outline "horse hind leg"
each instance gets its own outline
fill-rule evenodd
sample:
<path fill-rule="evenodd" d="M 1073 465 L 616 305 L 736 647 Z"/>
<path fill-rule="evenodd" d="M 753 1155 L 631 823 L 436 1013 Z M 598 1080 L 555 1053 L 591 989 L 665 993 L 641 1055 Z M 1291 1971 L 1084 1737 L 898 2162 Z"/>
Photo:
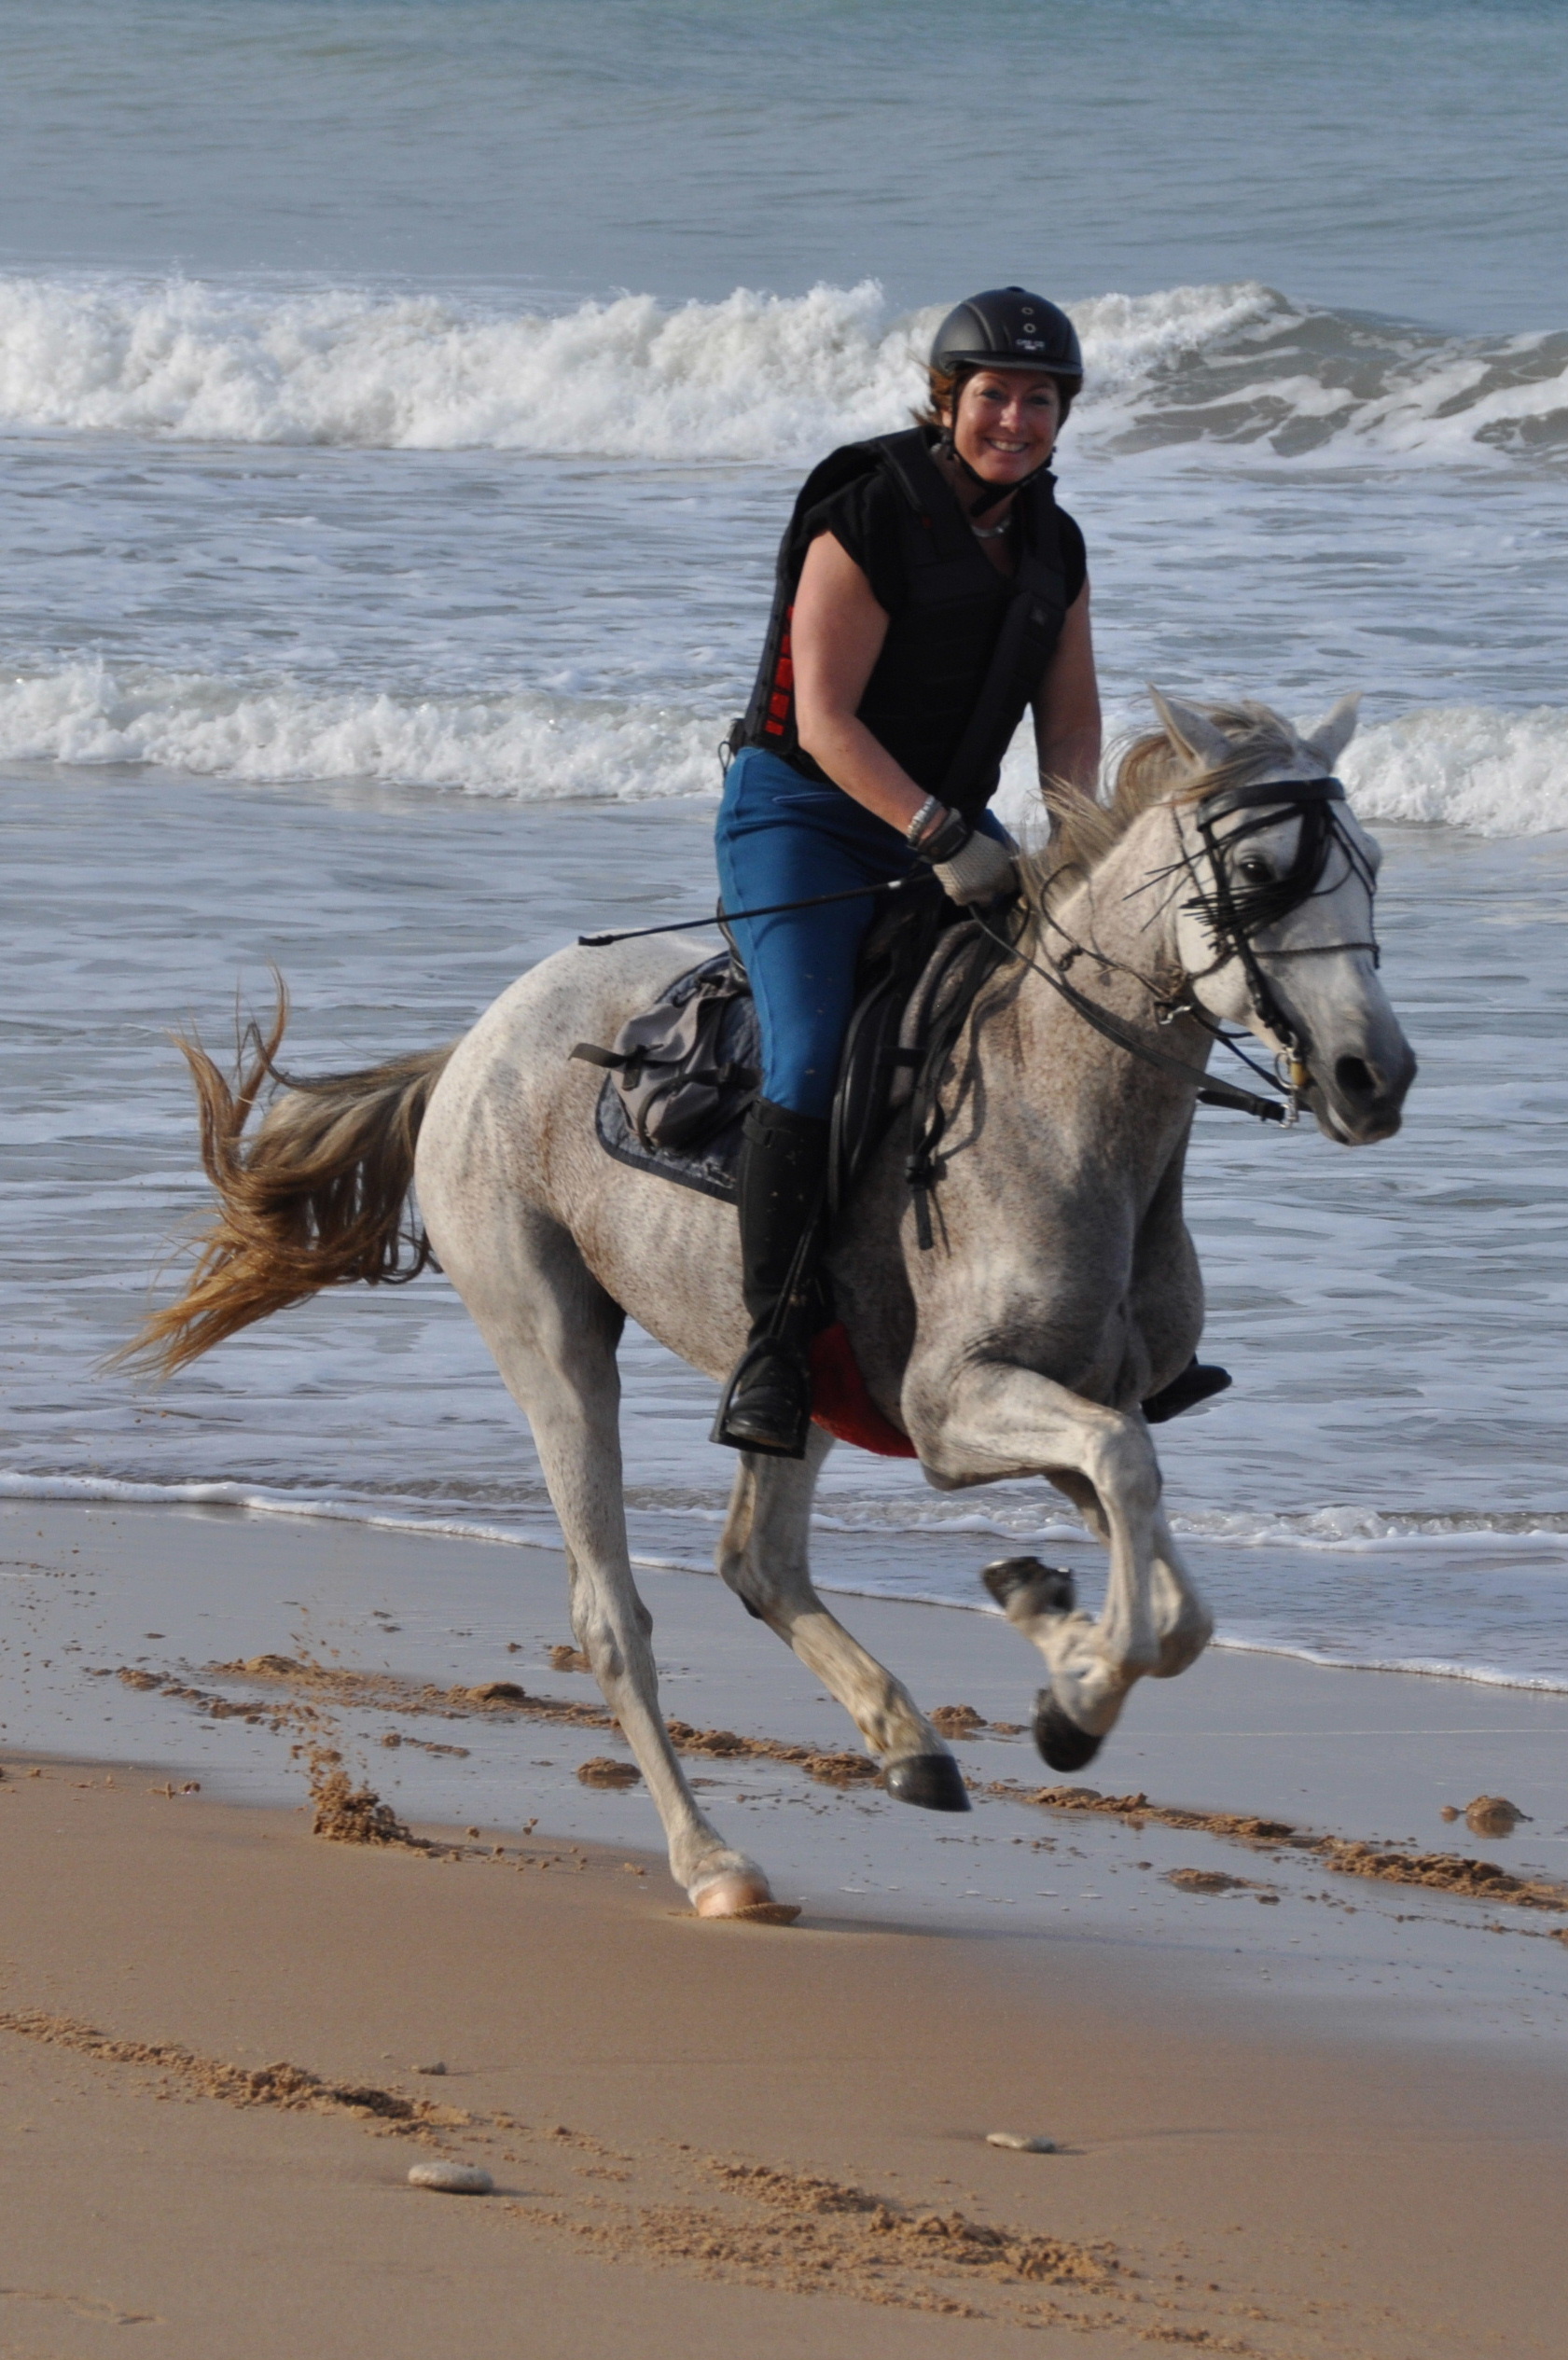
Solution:
<path fill-rule="evenodd" d="M 767 1623 L 849 1713 L 871 1755 L 881 1764 L 884 1787 L 895 1798 L 938 1811 L 958 1812 L 970 1808 L 957 1762 L 902 1685 L 858 1643 L 824 1603 L 812 1580 L 809 1566 L 809 1519 L 818 1474 L 832 1442 L 814 1427 L 805 1461 L 794 1462 L 752 1453 L 742 1456 L 717 1554 L 718 1572 L 750 1613 Z"/>
<path fill-rule="evenodd" d="M 569 1235 L 546 1216 L 507 1207 L 506 1238 L 484 1253 L 471 1232 L 453 1242 L 435 1236 L 443 1265 L 468 1306 L 513 1396 L 527 1416 L 566 1548 L 573 1629 L 647 1784 L 666 1835 L 672 1873 L 703 1916 L 730 1916 L 773 1903 L 766 1874 L 749 1856 L 730 1846 L 696 1804 L 660 1713 L 649 1615 L 632 1578 L 625 1520 L 618 1423 L 619 1386 L 616 1355 L 624 1315 L 589 1272 Z"/>

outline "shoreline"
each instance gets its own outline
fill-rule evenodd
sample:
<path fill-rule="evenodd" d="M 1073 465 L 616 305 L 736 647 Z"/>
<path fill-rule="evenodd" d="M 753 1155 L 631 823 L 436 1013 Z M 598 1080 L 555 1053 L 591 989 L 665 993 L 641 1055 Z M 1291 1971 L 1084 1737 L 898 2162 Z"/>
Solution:
<path fill-rule="evenodd" d="M 189 1508 L 242 1516 L 359 1526 L 368 1530 L 560 1555 L 559 1531 L 548 1508 L 537 1510 L 539 1533 L 436 1510 L 428 1514 L 387 1512 L 368 1502 L 290 1495 L 231 1480 L 160 1484 L 127 1478 L 28 1475 L 0 1471 L 0 1508 L 59 1506 L 157 1510 Z M 1568 1697 L 1568 1672 L 1558 1677 L 1426 1659 L 1365 1660 L 1220 1630 L 1210 1643 L 1210 1653 L 1269 1657 L 1318 1669 L 1457 1682 L 1481 1687 Z M 984 1596 L 963 1598 L 854 1581 L 827 1570 L 815 1576 L 824 1595 L 890 1602 L 996 1618 L 997 1611 Z M 1505 1538 L 1517 1549 L 1527 1541 L 1561 1552 L 1562 1535 L 1554 1529 L 1504 1534 L 1487 1529 L 1422 1536 L 1423 1545 L 1468 1546 L 1480 1550 Z M 635 1572 L 715 1578 L 710 1552 L 687 1556 L 633 1548 L 630 1560 Z M 1019 1536 L 999 1523 L 980 1523 L 972 1532 L 978 1548 L 1083 1548 L 1080 1531 Z M 840 1520 L 827 1512 L 813 1518 L 813 1527 L 840 1544 L 888 1545 L 899 1533 Z M 1293 1545 L 1272 1536 L 1225 1541 L 1205 1531 L 1186 1532 L 1177 1519 L 1178 1538 L 1230 1552 Z M 1372 1555 L 1411 1537 L 1398 1534 L 1336 1550 L 1324 1544 L 1294 1543 L 1306 1555 Z M 715 1535 L 723 1520 L 721 1509 L 691 1511 L 692 1520 Z M 946 1527 L 942 1538 L 969 1537 L 969 1528 Z M 914 1527 L 909 1536 L 926 1538 L 930 1528 Z"/>
<path fill-rule="evenodd" d="M 848 1624 L 928 1708 L 959 1708 L 950 1730 L 974 1808 L 953 1822 L 895 1805 L 879 1791 L 848 1716 L 710 1575 L 645 1576 L 664 1708 L 708 1812 L 805 1911 L 990 1937 L 996 1930 L 1135 1954 L 1150 1972 L 1344 2035 L 1535 2053 L 1568 2040 L 1568 1978 L 1553 1931 L 1568 1920 L 1531 1898 L 1531 1889 L 1568 1892 L 1568 1698 L 1212 1652 L 1179 1681 L 1141 1683 L 1100 1758 L 1071 1785 L 1043 1769 L 1028 1734 L 1039 1659 L 997 1616 L 942 1616 L 886 1598 L 834 1601 Z M 326 1746 L 401 1819 L 653 1849 L 661 1838 L 645 1789 L 585 1786 L 576 1773 L 590 1757 L 630 1758 L 590 1676 L 571 1665 L 561 1555 L 348 1523 L 213 1511 L 12 1504 L 0 1510 L 0 1564 L 15 1611 L 0 1659 L 0 1752 L 198 1781 L 206 1798 L 284 1811 L 304 1800 L 308 1750 Z M 1456 1813 L 1479 1794 L 1508 1797 L 1526 1816 L 1509 1836 L 1476 1835 Z M 513 1697 L 476 1704 L 473 1690 L 500 1680 Z"/>

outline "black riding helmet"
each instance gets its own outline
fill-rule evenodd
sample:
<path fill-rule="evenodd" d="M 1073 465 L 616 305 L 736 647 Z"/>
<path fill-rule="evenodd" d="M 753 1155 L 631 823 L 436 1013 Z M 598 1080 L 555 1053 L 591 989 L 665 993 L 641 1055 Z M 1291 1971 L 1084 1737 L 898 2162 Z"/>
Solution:
<path fill-rule="evenodd" d="M 945 373 L 966 367 L 992 366 L 1031 367 L 1071 382 L 1075 391 L 1084 375 L 1080 344 L 1072 322 L 1057 305 L 1019 286 L 1010 286 L 978 294 L 959 304 L 941 323 L 931 348 L 930 367 Z"/>
<path fill-rule="evenodd" d="M 934 340 L 929 357 L 931 370 L 950 377 L 987 367 L 1030 368 L 1057 380 L 1067 401 L 1081 387 L 1084 372 L 1081 350 L 1075 330 L 1066 313 L 1046 298 L 1016 285 L 982 292 L 959 304 L 943 320 Z M 992 490 L 970 511 L 977 520 L 1009 491 L 1022 486 Z M 978 482 L 982 481 L 961 458 L 958 464 Z"/>

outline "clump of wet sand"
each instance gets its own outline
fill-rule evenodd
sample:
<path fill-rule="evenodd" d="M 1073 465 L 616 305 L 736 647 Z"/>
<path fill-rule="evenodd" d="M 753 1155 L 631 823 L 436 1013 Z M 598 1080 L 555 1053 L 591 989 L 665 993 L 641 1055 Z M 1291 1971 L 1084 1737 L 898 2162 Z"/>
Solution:
<path fill-rule="evenodd" d="M 306 1760 L 309 1793 L 313 1805 L 312 1832 L 333 1842 L 423 1848 L 409 1829 L 368 1784 L 353 1785 L 339 1752 L 315 1745 L 307 1751 Z"/>
<path fill-rule="evenodd" d="M 989 1726 L 984 1718 L 973 1705 L 961 1703 L 937 1706 L 930 1715 L 931 1724 L 944 1738 L 963 1740 L 973 1737 Z"/>
<path fill-rule="evenodd" d="M 1266 1891 L 1257 1881 L 1220 1871 L 1186 1867 L 1176 1868 L 1166 1873 L 1164 1881 L 1179 1890 L 1201 1895 L 1215 1895 L 1239 1890 Z"/>
<path fill-rule="evenodd" d="M 1437 1890 L 1455 1895 L 1532 1909 L 1568 1911 L 1568 1886 L 1547 1877 L 1519 1877 L 1487 1860 L 1459 1854 L 1413 1853 L 1377 1843 L 1313 1833 L 1288 1823 L 1231 1812 L 1190 1810 L 1154 1803 L 1144 1792 L 1108 1797 L 1090 1787 L 1061 1786 L 1031 1790 L 1010 1782 L 990 1782 L 982 1791 L 991 1796 L 1063 1812 L 1084 1812 L 1114 1817 L 1136 1827 L 1149 1824 L 1216 1836 L 1266 1848 L 1313 1855 L 1335 1873 Z"/>
<path fill-rule="evenodd" d="M 1531 1816 L 1506 1798 L 1483 1795 L 1476 1798 L 1463 1809 L 1450 1805 L 1442 1806 L 1439 1816 L 1450 1824 L 1463 1816 L 1471 1832 L 1483 1837 L 1495 1838 L 1511 1836 L 1519 1823 L 1529 1824 Z"/>

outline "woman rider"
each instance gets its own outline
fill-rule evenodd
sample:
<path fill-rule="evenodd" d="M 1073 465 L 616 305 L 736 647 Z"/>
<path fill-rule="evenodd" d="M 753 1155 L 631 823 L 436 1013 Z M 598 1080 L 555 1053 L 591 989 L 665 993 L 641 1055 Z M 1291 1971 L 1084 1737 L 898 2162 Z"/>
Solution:
<path fill-rule="evenodd" d="M 1013 730 L 1032 706 L 1041 774 L 1091 787 L 1101 748 L 1083 535 L 1055 503 L 1048 462 L 1084 370 L 1076 334 L 1064 313 L 1042 298 L 1011 286 L 970 298 L 941 324 L 929 358 L 930 407 L 913 430 L 837 451 L 807 479 L 782 546 L 773 615 L 751 707 L 736 729 L 716 834 L 724 907 L 737 910 L 868 887 L 928 864 L 954 904 L 981 906 L 1014 890 L 1013 845 L 988 808 Z M 831 1314 L 804 1264 L 825 1183 L 832 1092 L 853 998 L 857 954 L 877 906 L 867 894 L 733 925 L 758 1008 L 763 1058 L 762 1091 L 746 1117 L 738 1192 L 750 1342 L 722 1401 L 714 1437 L 736 1447 L 800 1457 L 810 1419 L 809 1340 Z"/>

